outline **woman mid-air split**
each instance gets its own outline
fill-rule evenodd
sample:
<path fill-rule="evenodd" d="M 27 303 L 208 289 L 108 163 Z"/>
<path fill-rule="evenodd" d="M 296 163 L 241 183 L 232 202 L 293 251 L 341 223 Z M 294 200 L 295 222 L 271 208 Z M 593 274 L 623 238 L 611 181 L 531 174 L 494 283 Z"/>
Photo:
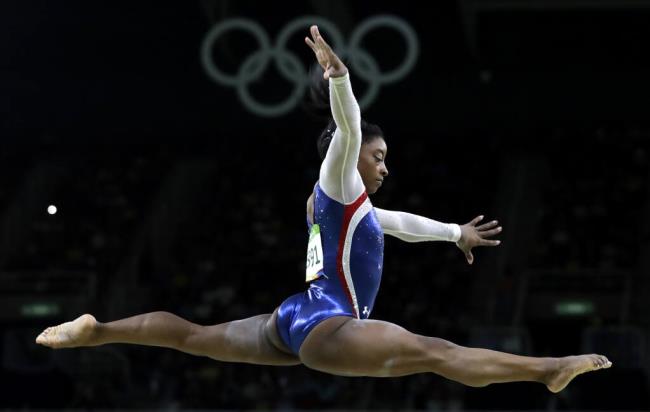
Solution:
<path fill-rule="evenodd" d="M 221 361 L 284 366 L 303 364 L 310 368 L 335 375 L 352 376 L 394 377 L 427 372 L 432 372 L 466 385 L 478 387 L 501 382 L 530 381 L 543 383 L 551 392 L 559 392 L 578 374 L 612 366 L 606 357 L 596 354 L 555 358 L 524 357 L 485 349 L 463 347 L 442 339 L 414 334 L 396 324 L 369 319 L 381 280 L 385 233 L 408 242 L 441 240 L 453 242 L 462 250 L 469 264 L 473 263 L 472 248 L 479 246 L 496 246 L 500 241 L 487 239 L 502 232 L 496 221 L 478 225 L 483 215 L 464 225 L 447 224 L 403 212 L 389 211 L 373 207 L 368 197 L 379 189 L 388 173 L 385 163 L 387 148 L 381 128 L 361 120 L 360 110 L 353 93 L 347 68 L 321 36 L 315 25 L 305 41 L 313 51 L 329 82 L 330 104 L 334 121 L 320 136 L 318 144 L 323 159 L 318 180 L 307 203 L 307 218 L 310 229 L 306 270 L 307 290 L 290 297 L 271 313 L 211 326 L 199 326 L 167 312 L 154 312 L 106 323 L 99 322 L 88 313 L 71 322 L 48 328 L 35 339 L 37 343 L 53 348 L 89 347 L 113 343 L 125 343 L 164 347 Z"/>

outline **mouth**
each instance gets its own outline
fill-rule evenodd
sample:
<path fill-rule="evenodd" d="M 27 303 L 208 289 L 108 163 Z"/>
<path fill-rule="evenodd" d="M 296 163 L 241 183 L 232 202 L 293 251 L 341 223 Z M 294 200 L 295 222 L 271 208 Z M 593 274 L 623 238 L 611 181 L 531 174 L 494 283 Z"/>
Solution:
<path fill-rule="evenodd" d="M 383 179 L 376 179 L 380 187 L 383 183 Z"/>

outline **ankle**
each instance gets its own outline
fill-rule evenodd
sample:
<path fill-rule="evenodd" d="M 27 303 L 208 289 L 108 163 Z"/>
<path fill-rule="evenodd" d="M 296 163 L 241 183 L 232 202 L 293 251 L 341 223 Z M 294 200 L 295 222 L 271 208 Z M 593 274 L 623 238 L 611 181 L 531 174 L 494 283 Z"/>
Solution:
<path fill-rule="evenodd" d="M 90 330 L 85 340 L 86 340 L 85 346 L 96 346 L 101 345 L 105 342 L 101 342 L 101 338 L 105 336 L 105 331 L 106 327 L 104 323 L 99 323 L 101 322 L 96 321 Z"/>
<path fill-rule="evenodd" d="M 561 362 L 560 358 L 543 358 L 543 364 L 540 382 L 541 383 L 548 385 L 551 380 L 555 377 L 560 368 L 560 362 Z"/>

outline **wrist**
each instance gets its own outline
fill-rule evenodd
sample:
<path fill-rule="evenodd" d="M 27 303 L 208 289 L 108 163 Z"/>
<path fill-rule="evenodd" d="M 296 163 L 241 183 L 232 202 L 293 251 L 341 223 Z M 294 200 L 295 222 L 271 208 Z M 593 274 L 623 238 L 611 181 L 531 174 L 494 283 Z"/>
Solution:
<path fill-rule="evenodd" d="M 449 224 L 452 233 L 450 241 L 458 243 L 463 237 L 463 231 L 462 226 L 461 226 L 457 224 Z"/>
<path fill-rule="evenodd" d="M 345 66 L 343 66 L 343 70 L 339 71 L 340 70 L 335 70 L 335 72 L 331 74 L 329 78 L 334 84 L 338 84 L 343 82 L 349 79 L 349 72 Z"/>

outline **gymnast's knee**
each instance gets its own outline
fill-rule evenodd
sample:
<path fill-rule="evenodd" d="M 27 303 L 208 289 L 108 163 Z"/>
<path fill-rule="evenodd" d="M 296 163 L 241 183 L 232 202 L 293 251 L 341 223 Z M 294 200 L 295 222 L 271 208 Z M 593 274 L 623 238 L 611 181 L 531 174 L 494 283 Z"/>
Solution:
<path fill-rule="evenodd" d="M 466 357 L 467 348 L 439 338 L 429 337 L 423 337 L 424 344 L 427 352 L 427 359 L 429 360 L 431 371 L 454 380 L 456 380 L 468 386 L 475 387 L 484 387 L 489 385 L 490 381 L 475 373 L 471 374 L 466 374 L 460 378 L 454 373 L 449 372 L 466 367 L 477 368 L 481 365 L 464 365 L 464 357 Z"/>
<path fill-rule="evenodd" d="M 448 363 L 453 361 L 457 356 L 462 347 L 446 340 L 434 337 L 421 336 L 419 339 L 421 344 L 421 348 L 423 355 L 435 369 L 443 366 Z"/>
<path fill-rule="evenodd" d="M 208 328 L 200 325 L 191 325 L 184 333 L 177 336 L 176 342 L 173 347 L 178 350 L 198 356 L 207 356 L 207 353 L 204 353 L 203 349 L 203 345 L 199 344 L 204 338 L 204 335 L 208 332 Z"/>

